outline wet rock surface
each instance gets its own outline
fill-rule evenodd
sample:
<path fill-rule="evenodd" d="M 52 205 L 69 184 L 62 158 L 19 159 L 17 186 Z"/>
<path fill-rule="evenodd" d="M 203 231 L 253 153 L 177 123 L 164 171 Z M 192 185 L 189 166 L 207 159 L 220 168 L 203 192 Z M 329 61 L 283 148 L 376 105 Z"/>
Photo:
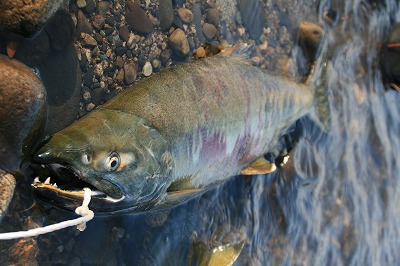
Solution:
<path fill-rule="evenodd" d="M 46 94 L 44 86 L 37 75 L 27 66 L 16 60 L 11 60 L 7 57 L 0 55 L 0 125 L 0 168 L 9 172 L 18 171 L 21 163 L 25 158 L 23 157 L 29 156 L 37 140 L 40 136 L 42 132 L 46 115 Z"/>
<path fill-rule="evenodd" d="M 16 183 L 15 177 L 11 174 L 4 171 L 0 169 L 0 225 L 2 220 L 2 219 L 5 215 L 9 205 L 13 196 Z"/>
<path fill-rule="evenodd" d="M 131 2 L 133 1 L 129 0 L 126 2 L 127 8 L 125 14 L 126 20 L 131 30 L 140 34 L 146 35 L 147 34 L 151 33 L 153 30 L 153 25 L 151 21 L 145 12 L 136 2 Z"/>
<path fill-rule="evenodd" d="M 13 1 L 0 1 L 0 30 L 4 30 L 21 35 L 25 37 L 31 37 L 38 33 L 47 21 L 56 13 L 63 1 L 64 0 L 41 0 L 37 1 L 33 0 L 29 0 L 25 1 L 21 0 L 17 0 Z"/>

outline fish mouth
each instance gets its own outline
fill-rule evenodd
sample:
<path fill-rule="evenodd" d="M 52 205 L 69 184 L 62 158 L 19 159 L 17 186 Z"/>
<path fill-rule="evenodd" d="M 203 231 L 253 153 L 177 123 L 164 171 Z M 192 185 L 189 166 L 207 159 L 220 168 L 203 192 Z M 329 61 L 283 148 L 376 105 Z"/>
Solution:
<path fill-rule="evenodd" d="M 83 188 L 91 188 L 91 203 L 89 206 L 97 207 L 101 213 L 102 206 L 117 204 L 124 201 L 125 197 L 121 189 L 116 185 L 108 181 L 104 180 L 92 182 L 81 175 L 71 167 L 55 163 L 53 164 L 36 166 L 36 168 L 41 167 L 33 171 L 36 172 L 42 172 L 41 177 L 36 177 L 31 185 L 32 185 L 34 196 L 41 201 L 49 203 L 58 207 L 72 210 L 81 205 L 85 195 Z M 42 177 L 43 175 L 47 177 Z"/>

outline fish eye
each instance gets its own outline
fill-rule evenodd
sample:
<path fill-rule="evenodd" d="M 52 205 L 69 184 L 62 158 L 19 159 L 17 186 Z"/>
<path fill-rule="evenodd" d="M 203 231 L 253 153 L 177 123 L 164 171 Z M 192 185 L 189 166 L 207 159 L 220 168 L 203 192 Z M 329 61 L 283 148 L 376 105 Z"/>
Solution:
<path fill-rule="evenodd" d="M 82 163 L 85 164 L 89 164 L 91 163 L 91 159 L 90 155 L 86 154 L 85 153 L 82 157 Z"/>
<path fill-rule="evenodd" d="M 120 164 L 120 157 L 118 153 L 116 152 L 111 152 L 109 156 L 107 158 L 104 166 L 106 171 L 111 172 L 115 171 L 119 168 Z"/>

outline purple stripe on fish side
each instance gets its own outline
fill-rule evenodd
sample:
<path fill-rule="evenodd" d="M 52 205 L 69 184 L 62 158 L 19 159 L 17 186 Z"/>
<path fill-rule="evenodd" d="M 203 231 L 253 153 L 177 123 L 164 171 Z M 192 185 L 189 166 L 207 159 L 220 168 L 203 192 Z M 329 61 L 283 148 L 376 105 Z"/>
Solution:
<path fill-rule="evenodd" d="M 199 155 L 202 162 L 208 162 L 213 161 L 216 159 L 224 158 L 226 156 L 227 148 L 226 136 L 222 133 L 217 131 L 208 132 L 208 129 L 201 129 L 199 133 L 202 139 L 201 143 L 201 147 Z"/>

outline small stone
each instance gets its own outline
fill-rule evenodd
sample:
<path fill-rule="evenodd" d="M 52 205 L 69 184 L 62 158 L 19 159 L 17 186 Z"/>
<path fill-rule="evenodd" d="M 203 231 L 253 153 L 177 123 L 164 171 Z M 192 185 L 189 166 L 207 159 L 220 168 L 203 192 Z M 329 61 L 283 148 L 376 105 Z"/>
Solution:
<path fill-rule="evenodd" d="M 165 65 L 167 64 L 171 57 L 171 53 L 169 49 L 165 49 L 165 50 L 161 52 L 160 59 L 162 64 Z"/>
<path fill-rule="evenodd" d="M 125 74 L 124 75 L 124 81 L 126 85 L 130 85 L 131 84 L 136 80 L 137 74 L 138 66 L 137 62 L 133 61 L 130 62 L 125 64 L 123 69 L 124 69 Z"/>
<path fill-rule="evenodd" d="M 206 16 L 206 21 L 211 24 L 218 28 L 219 26 L 220 19 L 221 17 L 221 13 L 218 9 L 214 8 L 209 10 L 208 9 Z"/>
<path fill-rule="evenodd" d="M 100 15 L 105 16 L 110 9 L 111 5 L 112 4 L 106 1 L 100 1 L 98 4 L 97 13 Z"/>
<path fill-rule="evenodd" d="M 161 65 L 161 64 L 160 60 L 156 59 L 155 58 L 152 62 L 153 69 L 158 69 Z"/>
<path fill-rule="evenodd" d="M 188 55 L 190 51 L 190 49 L 188 41 L 185 34 L 182 30 L 178 28 L 170 35 L 169 40 L 171 47 L 175 53 L 179 56 L 184 57 Z"/>
<path fill-rule="evenodd" d="M 151 75 L 153 71 L 153 70 L 152 66 L 150 62 L 146 62 L 143 67 L 142 70 L 143 75 L 147 77 Z"/>
<path fill-rule="evenodd" d="M 121 39 L 127 42 L 128 41 L 130 36 L 130 32 L 127 26 L 125 25 L 123 26 L 121 26 L 119 32 Z"/>
<path fill-rule="evenodd" d="M 93 34 L 94 39 L 98 42 L 96 43 L 102 43 L 103 42 L 103 38 L 102 35 L 96 32 Z"/>
<path fill-rule="evenodd" d="M 88 103 L 86 106 L 86 111 L 88 112 L 92 111 L 95 107 L 96 106 L 92 103 Z"/>
<path fill-rule="evenodd" d="M 159 1 L 159 11 L 160 27 L 162 31 L 166 31 L 170 29 L 174 20 L 174 14 L 172 2 L 171 0 L 161 0 L 163 1 Z"/>
<path fill-rule="evenodd" d="M 87 86 L 90 86 L 92 84 L 94 75 L 94 69 L 93 67 L 89 67 L 87 71 L 84 75 L 83 84 Z"/>
<path fill-rule="evenodd" d="M 126 54 L 127 50 L 127 48 L 125 47 L 120 46 L 122 47 L 117 47 L 115 50 L 116 55 L 122 56 L 122 55 Z"/>
<path fill-rule="evenodd" d="M 77 15 L 77 23 L 76 30 L 78 34 L 83 33 L 91 34 L 93 31 L 93 30 L 92 26 L 87 18 L 84 13 L 80 10 L 78 10 Z"/>
<path fill-rule="evenodd" d="M 150 34 L 153 30 L 153 25 L 151 21 L 144 10 L 135 2 L 129 0 L 125 2 L 127 7 L 125 13 L 125 18 L 128 25 L 131 30 L 140 34 L 145 35 Z"/>
<path fill-rule="evenodd" d="M 188 10 L 190 9 L 183 8 L 179 8 L 178 10 L 178 14 L 182 21 L 182 22 L 187 24 L 191 23 L 193 19 L 193 15 L 192 11 Z"/>
<path fill-rule="evenodd" d="M 190 9 L 193 15 L 193 23 L 195 26 L 197 37 L 200 43 L 204 43 L 206 41 L 204 36 L 202 32 L 202 15 L 201 8 L 199 4 L 194 4 Z"/>
<path fill-rule="evenodd" d="M 95 39 L 89 34 L 85 33 L 81 33 L 82 43 L 85 46 L 90 46 L 92 47 L 97 45 L 97 43 Z"/>
<path fill-rule="evenodd" d="M 122 68 L 124 63 L 124 62 L 121 56 L 117 56 L 115 62 L 115 64 L 118 68 Z"/>
<path fill-rule="evenodd" d="M 94 11 L 96 7 L 96 2 L 93 0 L 86 0 L 86 7 L 83 9 L 87 12 L 85 13 L 91 14 L 93 11 L 94 13 Z"/>
<path fill-rule="evenodd" d="M 84 0 L 77 0 L 77 4 L 78 8 L 82 8 L 86 7 L 86 1 Z"/>
<path fill-rule="evenodd" d="M 96 15 L 93 19 L 92 23 L 95 28 L 99 30 L 103 27 L 105 23 L 105 19 L 104 17 L 100 15 Z"/>
<path fill-rule="evenodd" d="M 324 34 L 323 28 L 318 24 L 307 22 L 302 22 L 299 24 L 298 31 L 298 42 L 309 59 L 314 59 L 319 46 L 321 40 Z"/>
<path fill-rule="evenodd" d="M 203 47 L 199 47 L 196 51 L 196 54 L 198 58 L 204 58 L 206 56 L 206 52 L 204 48 Z"/>
<path fill-rule="evenodd" d="M 89 88 L 85 87 L 84 88 L 82 92 L 82 99 L 83 99 L 85 103 L 90 103 L 91 101 L 91 94 Z"/>
<path fill-rule="evenodd" d="M 203 28 L 203 33 L 205 37 L 209 40 L 211 40 L 215 37 L 219 35 L 219 32 L 217 28 L 212 24 L 208 23 L 204 23 Z"/>
<path fill-rule="evenodd" d="M 122 84 L 124 80 L 124 77 L 125 73 L 123 69 L 124 68 L 121 68 L 116 75 L 115 79 L 118 83 Z"/>

